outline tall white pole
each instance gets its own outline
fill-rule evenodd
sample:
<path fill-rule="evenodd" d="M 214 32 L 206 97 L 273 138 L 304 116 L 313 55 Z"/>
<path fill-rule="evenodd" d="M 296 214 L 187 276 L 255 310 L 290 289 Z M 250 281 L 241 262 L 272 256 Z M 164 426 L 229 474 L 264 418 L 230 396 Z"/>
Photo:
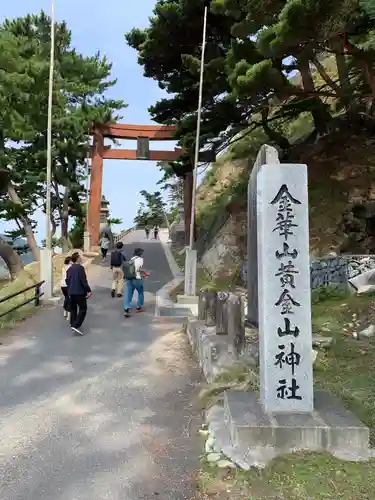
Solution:
<path fill-rule="evenodd" d="M 197 258 L 197 251 L 193 249 L 194 241 L 195 214 L 196 208 L 196 200 L 197 178 L 200 144 L 200 135 L 201 115 L 204 68 L 204 63 L 206 39 L 207 16 L 208 10 L 207 2 L 206 0 L 204 10 L 202 46 L 201 55 L 200 75 L 198 101 L 196 133 L 195 150 L 195 154 L 193 170 L 193 176 L 191 202 L 191 212 L 189 246 L 186 250 L 185 257 L 185 272 L 184 295 L 187 296 L 195 296 L 196 292 L 196 280 Z"/>
<path fill-rule="evenodd" d="M 46 247 L 40 251 L 40 278 L 44 283 L 43 287 L 44 299 L 51 300 L 53 296 L 53 276 L 52 253 L 51 211 L 51 191 L 52 169 L 52 117 L 53 95 L 54 56 L 55 35 L 54 0 L 51 0 L 51 15 L 50 40 L 51 44 L 50 53 L 49 79 L 48 92 L 48 106 L 47 129 L 47 149 L 46 182 Z"/>
<path fill-rule="evenodd" d="M 52 167 L 52 118 L 53 96 L 53 85 L 54 63 L 55 28 L 54 11 L 54 0 L 51 0 L 51 20 L 50 37 L 51 41 L 50 54 L 49 80 L 48 97 L 48 110 L 47 133 L 47 165 L 46 188 L 46 247 L 49 251 L 52 249 L 51 226 L 51 189 Z"/>
<path fill-rule="evenodd" d="M 204 11 L 202 44 L 201 59 L 200 72 L 199 93 L 198 97 L 197 120 L 196 130 L 195 153 L 193 175 L 192 197 L 191 208 L 190 234 L 189 243 L 189 249 L 192 250 L 194 242 L 194 230 L 195 220 L 196 200 L 197 178 L 199 155 L 200 131 L 201 119 L 202 97 L 203 86 L 204 68 L 206 38 L 207 16 L 208 8 L 206 4 Z"/>

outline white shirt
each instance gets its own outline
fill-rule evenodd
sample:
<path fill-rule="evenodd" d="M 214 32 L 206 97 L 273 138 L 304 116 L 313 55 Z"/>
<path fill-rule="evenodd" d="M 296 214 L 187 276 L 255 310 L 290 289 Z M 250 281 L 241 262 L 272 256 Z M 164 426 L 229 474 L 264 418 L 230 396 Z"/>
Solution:
<path fill-rule="evenodd" d="M 108 249 L 110 245 L 110 240 L 106 238 L 102 238 L 101 241 L 101 248 L 106 249 Z"/>
<path fill-rule="evenodd" d="M 142 277 L 140 273 L 141 268 L 142 269 L 144 262 L 143 258 L 138 256 L 136 256 L 131 259 L 133 262 L 134 260 L 134 265 L 135 269 L 136 279 L 142 279 Z"/>
<path fill-rule="evenodd" d="M 71 265 L 71 264 L 68 265 L 63 267 L 62 272 L 61 280 L 60 285 L 61 287 L 65 287 L 67 286 L 66 281 L 66 277 L 67 271 Z"/>

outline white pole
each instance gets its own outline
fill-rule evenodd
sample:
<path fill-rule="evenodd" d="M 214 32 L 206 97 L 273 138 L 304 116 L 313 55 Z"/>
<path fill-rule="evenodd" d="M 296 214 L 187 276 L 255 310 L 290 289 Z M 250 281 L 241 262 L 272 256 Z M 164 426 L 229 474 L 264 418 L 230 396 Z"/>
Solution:
<path fill-rule="evenodd" d="M 204 11 L 202 44 L 199 89 L 197 115 L 195 154 L 193 170 L 193 177 L 191 209 L 190 231 L 189 246 L 185 254 L 185 273 L 184 294 L 187 296 L 195 296 L 196 292 L 196 280 L 197 258 L 197 251 L 193 249 L 194 241 L 194 230 L 195 222 L 196 200 L 197 178 L 199 155 L 200 130 L 201 120 L 202 97 L 204 70 L 204 62 L 206 39 L 207 15 L 209 6 L 205 5 Z"/>
<path fill-rule="evenodd" d="M 53 276 L 52 253 L 51 211 L 51 190 L 52 168 L 52 117 L 53 95 L 54 54 L 55 36 L 54 0 L 51 0 L 51 15 L 50 38 L 51 47 L 50 52 L 49 81 L 48 88 L 48 106 L 47 129 L 47 149 L 46 182 L 46 247 L 41 250 L 40 261 L 40 275 L 41 281 L 44 281 L 43 290 L 45 300 L 51 300 L 53 296 Z"/>
<path fill-rule="evenodd" d="M 199 155 L 200 130 L 201 120 L 202 96 L 203 85 L 204 69 L 204 62 L 206 39 L 207 16 L 208 8 L 209 7 L 205 6 L 204 13 L 203 28 L 202 47 L 201 56 L 200 75 L 199 90 L 197 114 L 196 139 L 195 146 L 195 154 L 193 174 L 192 199 L 191 208 L 190 234 L 189 245 L 189 249 L 192 250 L 194 242 L 194 228 L 195 220 L 196 198 L 197 178 L 197 174 Z"/>
<path fill-rule="evenodd" d="M 49 81 L 48 96 L 48 110 L 47 133 L 47 169 L 46 192 L 46 248 L 50 250 L 52 249 L 51 227 L 51 189 L 52 167 L 52 118 L 53 96 L 53 85 L 54 63 L 55 28 L 54 13 L 54 0 L 51 1 L 51 18 L 50 37 L 51 41 L 50 56 Z"/>

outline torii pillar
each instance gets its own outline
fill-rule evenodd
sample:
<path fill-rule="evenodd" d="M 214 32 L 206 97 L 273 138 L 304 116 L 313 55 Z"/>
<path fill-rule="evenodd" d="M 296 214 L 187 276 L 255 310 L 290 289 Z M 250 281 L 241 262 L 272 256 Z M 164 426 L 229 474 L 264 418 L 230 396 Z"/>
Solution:
<path fill-rule="evenodd" d="M 91 175 L 90 188 L 90 200 L 88 214 L 88 221 L 90 237 L 90 246 L 96 246 L 99 244 L 100 230 L 100 218 L 101 208 L 102 190 L 103 168 L 104 144 L 104 138 L 102 134 L 95 131 L 92 153 Z"/>
<path fill-rule="evenodd" d="M 104 159 L 133 160 L 148 160 L 157 162 L 162 161 L 175 161 L 179 159 L 183 152 L 180 148 L 176 148 L 172 151 L 149 150 L 149 141 L 175 141 L 175 133 L 178 127 L 170 125 L 142 125 L 120 124 L 109 124 L 97 129 L 92 130 L 93 139 L 91 172 L 90 193 L 86 234 L 85 247 L 93 247 L 98 246 L 100 237 L 100 213 L 102 193 L 103 163 Z M 104 138 L 115 139 L 132 139 L 137 141 L 137 150 L 119 149 L 113 149 L 109 146 L 104 146 Z"/>

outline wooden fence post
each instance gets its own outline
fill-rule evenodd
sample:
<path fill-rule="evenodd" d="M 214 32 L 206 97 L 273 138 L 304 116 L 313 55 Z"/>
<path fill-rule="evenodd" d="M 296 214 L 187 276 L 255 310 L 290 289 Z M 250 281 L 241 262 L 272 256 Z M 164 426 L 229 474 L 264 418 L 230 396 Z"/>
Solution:
<path fill-rule="evenodd" d="M 240 354 L 244 344 L 245 337 L 245 333 L 243 319 L 242 301 L 240 296 L 230 293 L 229 297 L 228 297 L 226 306 L 227 312 L 227 332 L 231 342 L 234 347 L 237 354 Z"/>
<path fill-rule="evenodd" d="M 34 294 L 34 304 L 35 306 L 39 306 L 40 304 L 40 287 L 39 285 L 35 287 Z"/>
<path fill-rule="evenodd" d="M 221 335 L 226 335 L 228 332 L 227 325 L 228 327 L 227 305 L 227 301 L 229 296 L 229 292 L 221 292 L 223 291 L 217 293 L 216 316 L 216 334 Z"/>

